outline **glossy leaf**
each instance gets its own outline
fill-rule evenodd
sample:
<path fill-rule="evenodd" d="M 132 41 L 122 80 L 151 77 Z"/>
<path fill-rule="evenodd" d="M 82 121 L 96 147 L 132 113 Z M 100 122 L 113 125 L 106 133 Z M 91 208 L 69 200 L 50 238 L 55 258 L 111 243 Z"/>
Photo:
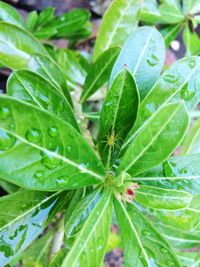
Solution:
<path fill-rule="evenodd" d="M 122 147 L 122 150 L 125 150 L 136 135 L 140 128 L 143 128 L 146 123 L 151 117 L 152 115 L 157 113 L 162 106 L 169 102 L 174 102 L 174 100 L 180 101 L 181 98 L 184 102 L 188 110 L 192 109 L 196 106 L 200 99 L 200 92 L 198 89 L 200 85 L 200 72 L 199 68 L 200 64 L 200 57 L 188 57 L 178 61 L 165 71 L 159 80 L 154 85 L 149 93 L 144 99 L 141 104 L 138 113 L 137 119 L 133 127 L 129 133 L 127 138 Z"/>
<path fill-rule="evenodd" d="M 24 190 L 17 193 L 1 198 L 0 201 L 1 210 L 0 217 L 0 232 L 1 236 L 0 253 L 0 259 L 1 257 L 0 266 L 3 267 L 7 263 L 14 257 L 15 257 L 25 249 L 44 229 L 58 210 L 62 206 L 63 200 L 67 196 L 66 192 L 64 193 L 55 193 L 51 195 L 44 192 L 40 192 L 28 191 Z"/>
<path fill-rule="evenodd" d="M 186 208 L 189 206 L 192 199 L 192 195 L 186 192 L 182 191 L 165 189 L 149 186 L 141 186 L 135 191 L 136 197 L 135 195 L 135 200 L 141 204 L 145 206 L 153 209 L 172 210 L 177 210 Z"/>
<path fill-rule="evenodd" d="M 0 187 L 4 189 L 3 190 L 9 193 L 10 194 L 15 192 L 19 190 L 19 187 L 13 184 L 3 180 L 4 179 L 0 179 Z"/>
<path fill-rule="evenodd" d="M 107 243 L 108 236 L 110 228 L 112 211 L 112 195 L 110 191 L 105 191 L 91 212 L 89 216 L 85 222 L 76 240 L 71 249 L 63 260 L 60 264 L 60 267 L 71 266 L 69 267 L 74 267 L 78 265 L 86 267 L 92 266 L 97 267 L 101 266 L 103 258 Z"/>
<path fill-rule="evenodd" d="M 165 161 L 172 153 L 178 145 L 182 140 L 188 128 L 189 124 L 189 117 L 185 107 L 183 103 L 170 103 L 160 109 L 158 113 L 155 114 L 133 140 L 126 152 L 118 169 L 118 174 L 124 171 L 129 173 L 133 176 L 137 175 Z"/>
<path fill-rule="evenodd" d="M 112 85 L 103 104 L 100 117 L 100 121 L 98 143 L 99 150 L 103 161 L 108 168 L 115 158 L 120 146 L 134 123 L 136 119 L 139 102 L 139 96 L 136 83 L 134 79 L 127 69 L 125 67 L 118 75 Z"/>
<path fill-rule="evenodd" d="M 30 59 L 28 62 L 28 64 L 27 68 L 32 71 L 34 71 L 40 74 L 49 81 L 57 87 L 60 91 L 61 92 L 63 92 L 67 99 L 70 104 L 72 105 L 72 101 L 67 87 L 65 78 L 63 73 L 60 67 L 56 63 L 56 62 L 49 57 L 45 55 L 39 54 L 34 54 Z"/>
<path fill-rule="evenodd" d="M 186 49 L 186 56 L 198 55 L 200 52 L 200 39 L 197 33 L 193 32 L 191 32 L 190 28 L 187 26 L 186 26 L 183 32 L 183 39 Z"/>
<path fill-rule="evenodd" d="M 124 1 L 116 0 L 111 3 L 109 7 L 105 13 L 102 21 L 100 26 L 98 36 L 95 43 L 94 52 L 94 61 L 98 58 L 102 52 L 114 46 L 118 46 L 122 45 L 138 25 L 138 19 L 139 9 L 141 5 L 140 0 L 132 0 Z"/>
<path fill-rule="evenodd" d="M 68 188 L 78 188 L 93 184 L 104 182 L 104 170 L 101 163 L 92 150 L 83 138 L 71 125 L 46 111 L 43 111 L 36 107 L 15 99 L 5 96 L 0 96 L 0 147 L 1 151 L 0 156 L 0 174 L 3 179 L 29 189 L 36 189 L 54 191 L 62 190 Z"/>
<path fill-rule="evenodd" d="M 139 16 L 140 20 L 147 22 L 151 24 L 156 23 L 162 21 L 162 19 L 158 8 L 158 4 L 156 0 L 146 0 L 142 3 L 142 7 L 140 11 Z"/>
<path fill-rule="evenodd" d="M 17 10 L 10 5 L 7 4 L 2 1 L 0 1 L 0 21 L 2 21 L 14 24 L 15 25 L 17 25 L 21 27 L 24 27 L 24 22 L 21 16 L 17 11 Z"/>
<path fill-rule="evenodd" d="M 178 0 L 163 0 L 161 6 L 160 4 L 159 10 L 163 20 L 169 24 L 175 24 L 180 22 L 184 20 L 184 15 L 181 8 L 180 1 Z"/>
<path fill-rule="evenodd" d="M 120 51 L 120 48 L 116 47 L 114 47 L 107 50 L 91 65 L 90 70 L 87 75 L 84 85 L 83 90 L 81 97 L 81 102 L 83 102 L 86 100 L 93 94 L 108 81 L 111 72 L 114 64 Z"/>
<path fill-rule="evenodd" d="M 33 11 L 31 12 L 27 15 L 25 23 L 28 30 L 30 31 L 34 31 L 35 28 L 37 24 L 38 20 L 38 15 L 36 11 Z"/>
<path fill-rule="evenodd" d="M 46 54 L 46 50 L 43 48 L 42 44 L 37 41 L 36 39 L 23 29 L 12 24 L 7 23 L 3 22 L 0 22 L 0 62 L 6 66 L 12 69 L 18 69 L 26 67 L 29 59 L 32 54 L 37 52 L 41 53 Z"/>
<path fill-rule="evenodd" d="M 185 13 L 194 14 L 198 13 L 200 10 L 200 4 L 198 0 L 183 0 L 183 5 Z"/>
<path fill-rule="evenodd" d="M 12 96 L 15 98 L 25 101 L 29 103 L 37 106 L 42 109 L 47 110 L 52 113 L 58 116 L 70 124 L 79 131 L 79 127 L 76 121 L 72 108 L 66 99 L 64 95 L 60 92 L 58 88 L 54 86 L 54 85 L 37 73 L 26 70 L 18 70 L 13 73 L 9 78 L 7 85 L 7 91 L 8 95 Z"/>
<path fill-rule="evenodd" d="M 165 240 L 148 221 L 141 213 L 140 211 L 135 208 L 132 204 L 126 204 L 126 208 L 123 203 L 115 200 L 115 209 L 119 225 L 124 249 L 125 267 L 140 266 L 176 266 L 181 266 L 174 253 L 167 242 Z"/>
<path fill-rule="evenodd" d="M 173 25 L 167 26 L 161 30 L 161 34 L 163 35 L 165 42 L 165 46 L 168 48 L 169 47 L 171 42 L 176 39 L 176 38 L 180 31 L 182 26 L 179 24 L 175 25 L 175 26 Z"/>
<path fill-rule="evenodd" d="M 158 79 L 163 66 L 165 57 L 165 50 L 164 41 L 160 33 L 156 29 L 152 27 L 145 26 L 139 28 L 133 32 L 129 39 L 125 43 L 116 61 L 111 74 L 110 81 L 110 86 L 115 78 L 117 74 L 121 71 L 125 65 L 131 73 L 135 78 L 138 86 L 141 100 L 143 99 L 155 82 Z M 134 48 L 137 47 L 137 49 Z"/>

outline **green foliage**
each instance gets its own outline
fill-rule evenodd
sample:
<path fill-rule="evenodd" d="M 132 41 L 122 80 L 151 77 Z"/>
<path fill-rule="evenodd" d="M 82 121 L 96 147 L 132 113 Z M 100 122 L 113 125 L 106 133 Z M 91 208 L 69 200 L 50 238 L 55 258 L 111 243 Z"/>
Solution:
<path fill-rule="evenodd" d="M 200 52 L 199 38 L 194 29 L 199 23 L 199 1 L 189 1 L 167 0 L 160 1 L 148 0 L 142 4 L 136 0 L 114 0 L 103 17 L 95 45 L 92 63 L 90 55 L 73 49 L 78 41 L 88 37 L 91 28 L 89 11 L 81 9 L 75 9 L 57 17 L 54 8 L 49 7 L 39 13 L 35 11 L 30 12 L 24 21 L 14 8 L 0 1 L 0 63 L 11 70 L 6 86 L 7 94 L 0 94 L 0 187 L 6 191 L 7 195 L 0 198 L 0 267 L 6 266 L 41 267 L 100 267 L 107 252 L 117 247 L 123 249 L 125 267 L 160 267 L 199 266 L 199 254 L 196 250 L 200 243 L 200 189 L 199 118 L 194 120 L 194 110 L 200 101 L 200 58 L 196 55 Z M 163 71 L 165 55 L 165 45 L 169 46 L 182 29 L 187 57 L 179 60 Z M 52 43 L 52 38 L 65 38 L 69 40 L 69 46 L 65 49 L 58 48 Z M 119 226 L 119 233 L 110 232 L 112 220 Z M 145 26 L 138 26 L 140 21 Z"/>

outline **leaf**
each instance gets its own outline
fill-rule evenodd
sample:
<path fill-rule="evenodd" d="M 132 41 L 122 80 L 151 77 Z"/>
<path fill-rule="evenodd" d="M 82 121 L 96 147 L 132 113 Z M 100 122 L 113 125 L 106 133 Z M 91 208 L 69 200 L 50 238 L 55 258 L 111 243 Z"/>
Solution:
<path fill-rule="evenodd" d="M 102 193 L 101 194 L 101 189 L 96 189 L 98 190 L 95 190 L 84 198 L 79 197 L 79 201 L 72 210 L 71 210 L 66 213 L 65 220 L 65 243 L 68 245 L 69 242 L 73 242 L 76 238 L 79 233 L 80 230 L 92 211 L 96 206 L 97 203 L 101 197 Z M 70 206 L 73 207 L 74 205 L 74 201 Z"/>
<path fill-rule="evenodd" d="M 2 1 L 0 1 L 0 21 L 8 22 L 21 27 L 24 27 L 24 22 L 21 16 L 16 10 L 16 9 L 12 7 L 13 6 L 7 4 Z"/>
<path fill-rule="evenodd" d="M 86 73 L 85 71 L 79 62 L 74 52 L 68 49 L 59 49 L 56 54 L 56 59 L 58 64 L 59 64 L 63 71 L 67 80 L 71 81 L 72 83 L 76 83 L 75 82 L 80 84 L 83 85 L 86 77 Z"/>
<path fill-rule="evenodd" d="M 49 6 L 47 7 L 40 12 L 38 19 L 38 26 L 42 27 L 44 26 L 48 26 L 50 22 L 52 22 L 55 18 L 54 14 L 55 12 L 55 8 L 51 6 Z"/>
<path fill-rule="evenodd" d="M 140 20 L 147 22 L 151 24 L 154 24 L 162 21 L 162 19 L 160 13 L 158 9 L 158 4 L 156 0 L 147 0 L 143 2 L 142 5 L 139 15 Z"/>
<path fill-rule="evenodd" d="M 175 24 L 183 21 L 184 19 L 184 15 L 181 8 L 180 1 L 178 0 L 164 0 L 161 2 L 164 2 L 160 5 L 159 9 L 162 19 L 169 24 Z"/>
<path fill-rule="evenodd" d="M 62 248 L 53 258 L 48 266 L 49 267 L 60 267 L 60 264 L 63 260 L 68 252 L 68 249 L 64 248 Z"/>
<path fill-rule="evenodd" d="M 114 161 L 117 154 L 118 154 L 120 146 L 134 123 L 136 119 L 139 102 L 139 96 L 136 83 L 134 79 L 125 67 L 118 75 L 113 83 L 103 104 L 100 117 L 100 121 L 98 141 L 98 145 L 101 156 L 103 161 L 108 168 L 113 161 Z"/>
<path fill-rule="evenodd" d="M 197 55 L 200 53 L 200 39 L 196 32 L 192 32 L 190 31 L 189 26 L 187 26 L 184 28 L 183 35 L 183 39 L 186 49 L 186 56 Z"/>
<path fill-rule="evenodd" d="M 165 55 L 165 50 L 164 41 L 160 33 L 156 29 L 152 27 L 145 26 L 139 28 L 133 32 L 129 39 L 125 43 L 116 61 L 111 74 L 110 81 L 110 86 L 114 80 L 116 76 L 123 67 L 126 66 L 130 72 L 135 78 L 138 85 L 141 101 L 151 88 L 155 82 L 159 77 L 164 63 Z M 137 47 L 137 50 L 134 48 Z"/>
<path fill-rule="evenodd" d="M 91 65 L 90 70 L 87 75 L 86 78 L 84 85 L 83 90 L 81 97 L 81 102 L 83 102 L 86 100 L 93 94 L 108 81 L 111 72 L 114 64 L 120 51 L 120 48 L 116 47 L 114 47 L 109 49 L 102 53 L 100 57 Z"/>
<path fill-rule="evenodd" d="M 123 203 L 115 200 L 115 209 L 117 217 L 119 224 L 122 241 L 124 249 L 125 267 L 140 266 L 176 266 L 176 267 L 181 266 L 174 253 L 167 242 L 165 240 L 148 221 L 141 213 L 141 211 L 139 211 L 131 204 L 126 203 L 126 208 Z"/>
<path fill-rule="evenodd" d="M 172 25 L 164 27 L 161 31 L 162 36 L 163 35 L 165 41 L 165 45 L 167 49 L 168 48 L 173 40 L 176 39 L 176 38 L 180 31 L 182 27 L 182 25 L 178 24 L 174 26 L 175 25 Z"/>
<path fill-rule="evenodd" d="M 93 57 L 94 61 L 100 56 L 100 54 L 110 48 L 110 47 L 123 45 L 123 44 L 133 31 L 134 31 L 138 24 L 138 16 L 140 5 L 141 5 L 140 0 L 132 0 L 124 1 L 116 0 L 111 3 L 109 7 L 105 13 L 100 26 L 97 39 L 96 40 L 94 49 L 94 53 Z"/>
<path fill-rule="evenodd" d="M 33 12 L 28 13 L 28 15 L 27 15 L 25 23 L 28 30 L 30 31 L 34 31 L 34 30 L 36 27 L 38 20 L 38 15 L 36 11 L 31 11 Z"/>
<path fill-rule="evenodd" d="M 0 22 L 0 62 L 9 68 L 14 69 L 18 69 L 23 68 L 27 66 L 27 63 L 30 57 L 33 53 L 41 53 L 46 54 L 46 50 L 43 48 L 42 44 L 38 42 L 35 38 L 23 29 L 12 24 L 7 23 L 3 22 Z"/>
<path fill-rule="evenodd" d="M 69 103 L 72 105 L 72 101 L 67 87 L 65 78 L 63 73 L 60 67 L 56 63 L 54 60 L 49 57 L 45 55 L 39 54 L 34 54 L 29 60 L 27 68 L 32 71 L 34 71 L 40 74 L 58 88 L 60 92 L 63 92 Z"/>
<path fill-rule="evenodd" d="M 200 153 L 200 118 L 196 120 L 189 131 L 189 132 L 186 136 L 181 146 L 181 154 L 184 155 L 191 154 Z"/>
<path fill-rule="evenodd" d="M 198 0 L 183 0 L 183 6 L 185 13 L 188 13 L 192 15 L 198 13 L 200 10 L 200 4 Z"/>
<path fill-rule="evenodd" d="M 0 96 L 0 163 L 0 176 L 4 179 L 25 188 L 32 189 L 52 191 L 57 191 L 66 189 L 79 188 L 98 183 L 104 182 L 104 170 L 101 163 L 93 151 L 83 138 L 71 125 L 55 116 L 34 106 L 7 96 Z"/>
<path fill-rule="evenodd" d="M 189 126 L 189 117 L 185 107 L 183 103 L 170 103 L 160 109 L 158 113 L 155 113 L 152 117 L 144 127 L 138 134 L 134 139 L 127 150 L 118 169 L 117 173 L 120 174 L 120 172 L 127 172 L 133 176 L 137 175 L 165 161 L 172 153 L 178 145 L 182 140 Z"/>
<path fill-rule="evenodd" d="M 90 14 L 87 10 L 83 9 L 74 9 L 58 17 L 57 20 L 53 21 L 50 25 L 52 27 L 56 29 L 57 31 L 56 37 L 66 37 L 64 36 L 68 33 L 74 32 L 83 27 L 85 23 L 89 20 L 90 16 Z"/>
<path fill-rule="evenodd" d="M 73 267 L 78 265 L 86 267 L 89 266 L 97 267 L 101 266 L 106 247 L 107 243 L 108 236 L 110 229 L 111 220 L 112 212 L 112 195 L 110 191 L 105 191 L 91 212 L 89 216 L 85 222 L 74 244 L 71 249 L 66 256 L 62 261 L 59 266 L 62 267 L 68 266 Z"/>
<path fill-rule="evenodd" d="M 19 190 L 19 187 L 13 184 L 3 180 L 4 179 L 0 179 L 0 187 L 2 187 L 4 191 L 8 192 L 10 194 L 15 192 Z"/>
<path fill-rule="evenodd" d="M 7 91 L 8 95 L 12 96 L 15 98 L 25 101 L 29 103 L 37 106 L 41 109 L 47 110 L 53 114 L 58 116 L 70 124 L 79 131 L 79 127 L 76 121 L 74 113 L 70 105 L 63 94 L 59 91 L 60 90 L 47 80 L 40 75 L 34 72 L 27 70 L 19 70 L 12 73 L 8 80 L 7 85 Z"/>
<path fill-rule="evenodd" d="M 188 193 L 183 191 L 165 189 L 149 186 L 147 186 L 143 185 L 145 186 L 140 186 L 135 192 L 135 200 L 146 207 L 159 210 L 161 209 L 164 210 L 177 210 L 186 208 L 189 206 L 192 199 L 192 195 Z"/>
<path fill-rule="evenodd" d="M 200 212 L 200 194 L 196 195 L 194 195 L 190 204 L 189 209 L 192 210 L 199 212 Z"/>
<path fill-rule="evenodd" d="M 151 118 L 151 116 L 158 112 L 160 108 L 169 102 L 179 101 L 182 99 L 185 103 L 186 106 L 189 111 L 196 106 L 200 99 L 200 92 L 198 89 L 200 85 L 200 72 L 199 68 L 200 64 L 200 57 L 190 57 L 179 60 L 175 63 L 163 73 L 163 74 L 160 78 L 154 85 L 148 94 L 141 103 L 138 113 L 137 119 L 133 127 L 129 133 L 122 147 L 122 154 L 134 138 L 138 131 L 140 131 Z"/>
<path fill-rule="evenodd" d="M 2 197 L 0 200 L 0 205 L 1 209 L 0 216 L 0 236 L 1 234 L 0 253 L 1 260 L 0 265 L 1 267 L 5 266 L 10 260 L 20 254 L 45 228 L 55 214 L 60 208 L 64 200 L 67 196 L 66 192 L 60 193 L 55 193 L 50 195 L 44 192 L 40 192 L 30 191 L 23 190 L 8 196 Z"/>

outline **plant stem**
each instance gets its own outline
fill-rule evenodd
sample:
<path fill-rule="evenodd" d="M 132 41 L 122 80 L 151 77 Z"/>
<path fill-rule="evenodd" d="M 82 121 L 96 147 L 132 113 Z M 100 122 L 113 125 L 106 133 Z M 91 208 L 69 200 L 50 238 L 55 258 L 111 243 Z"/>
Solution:
<path fill-rule="evenodd" d="M 50 261 L 58 252 L 60 250 L 63 243 L 64 233 L 64 218 L 61 218 L 58 222 L 56 226 L 56 231 L 53 237 L 52 242 L 50 249 L 49 257 Z"/>

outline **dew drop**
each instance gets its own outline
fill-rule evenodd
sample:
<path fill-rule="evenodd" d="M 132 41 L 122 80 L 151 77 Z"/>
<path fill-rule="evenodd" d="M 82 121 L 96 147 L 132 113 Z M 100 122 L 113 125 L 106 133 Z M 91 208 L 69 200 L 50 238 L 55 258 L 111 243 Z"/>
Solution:
<path fill-rule="evenodd" d="M 189 90 L 189 87 L 187 82 L 182 88 L 181 91 L 181 97 L 182 99 L 188 101 L 186 100 L 191 100 L 194 96 L 195 95 L 195 91 L 193 90 Z"/>
<path fill-rule="evenodd" d="M 29 129 L 26 133 L 26 139 L 31 142 L 36 143 L 40 141 L 42 137 L 41 132 L 41 131 L 35 128 L 33 128 Z"/>
<path fill-rule="evenodd" d="M 171 267 L 175 265 L 174 264 L 172 261 L 168 260 L 167 262 L 166 260 L 166 265 L 167 267 Z"/>
<path fill-rule="evenodd" d="M 147 237 L 145 236 L 149 235 L 149 231 L 147 229 L 143 229 L 141 233 L 143 235 L 141 236 Z"/>
<path fill-rule="evenodd" d="M 166 254 L 168 251 L 165 247 L 161 247 L 160 250 L 160 251 L 162 254 Z"/>
<path fill-rule="evenodd" d="M 159 59 L 153 54 L 149 57 L 148 57 L 146 61 L 147 61 L 148 65 L 153 67 L 154 66 L 158 65 L 159 61 Z"/>
<path fill-rule="evenodd" d="M 101 237 L 97 239 L 97 250 L 102 250 L 104 246 L 104 239 Z"/>
<path fill-rule="evenodd" d="M 0 119 L 5 119 L 9 117 L 10 115 L 10 109 L 7 107 L 4 106 L 0 107 Z"/>
<path fill-rule="evenodd" d="M 42 171 L 38 171 L 34 174 L 34 178 L 35 178 L 41 182 L 45 181 L 44 180 L 44 172 Z"/>
<path fill-rule="evenodd" d="M 57 127 L 53 126 L 51 127 L 49 127 L 48 132 L 49 136 L 54 137 L 56 137 L 58 133 Z"/>
<path fill-rule="evenodd" d="M 16 138 L 11 135 L 7 133 L 2 130 L 0 130 L 0 150 L 4 151 L 8 150 L 13 147 L 16 141 Z"/>
<path fill-rule="evenodd" d="M 14 123 L 10 123 L 8 127 L 10 131 L 11 130 L 15 130 L 15 124 Z"/>
<path fill-rule="evenodd" d="M 42 164 L 42 165 L 51 170 L 55 169 L 59 164 L 60 166 L 60 164 L 62 160 L 60 158 L 56 157 L 56 155 L 54 154 L 60 155 L 62 152 L 62 148 L 58 146 L 58 147 L 51 152 L 52 151 L 41 152 L 42 158 L 41 162 Z M 53 152 L 55 153 L 52 153 Z"/>
<path fill-rule="evenodd" d="M 166 82 L 170 83 L 174 83 L 178 81 L 179 80 L 181 75 L 179 74 L 181 73 L 177 73 L 175 74 L 166 74 L 163 78 Z"/>
<path fill-rule="evenodd" d="M 189 65 L 190 68 L 194 68 L 196 66 L 196 62 L 195 59 L 191 59 L 188 65 Z"/>

